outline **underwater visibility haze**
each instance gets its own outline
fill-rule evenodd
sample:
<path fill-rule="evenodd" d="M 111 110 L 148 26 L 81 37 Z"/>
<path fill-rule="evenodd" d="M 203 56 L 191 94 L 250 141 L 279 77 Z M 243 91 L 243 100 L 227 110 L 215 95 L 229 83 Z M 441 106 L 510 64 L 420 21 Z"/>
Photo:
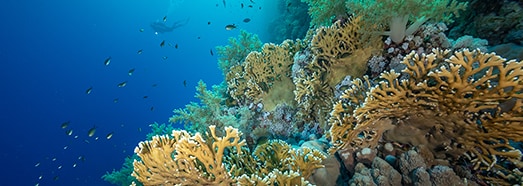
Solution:
<path fill-rule="evenodd" d="M 0 4 L 0 54 L 0 124 L 2 169 L 2 185 L 351 185 L 523 185 L 523 61 L 523 1 L 421 0 L 386 1 L 370 0 L 159 0 L 20 1 L 7 0 Z"/>

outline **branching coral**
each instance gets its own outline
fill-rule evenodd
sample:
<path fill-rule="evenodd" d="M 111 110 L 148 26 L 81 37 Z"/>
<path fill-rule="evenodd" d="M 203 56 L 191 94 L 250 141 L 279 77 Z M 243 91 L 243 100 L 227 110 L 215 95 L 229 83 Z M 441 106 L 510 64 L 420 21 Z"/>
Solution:
<path fill-rule="evenodd" d="M 226 75 L 226 79 L 230 96 L 240 103 L 244 104 L 249 101 L 253 101 L 257 102 L 262 101 L 266 110 L 270 110 L 275 107 L 277 103 L 282 103 L 293 104 L 294 96 L 292 91 L 294 86 L 290 77 L 294 53 L 303 47 L 303 43 L 299 40 L 295 42 L 286 39 L 281 45 L 276 45 L 271 43 L 264 45 L 261 52 L 252 52 L 246 57 L 245 62 L 239 65 L 232 67 L 230 72 Z"/>
<path fill-rule="evenodd" d="M 325 157 L 321 152 L 307 148 L 295 150 L 283 141 L 270 142 L 260 147 L 251 155 L 245 145 L 245 141 L 241 140 L 241 132 L 231 127 L 225 127 L 225 133 L 223 137 L 218 136 L 215 126 L 209 126 L 210 131 L 204 135 L 199 133 L 192 135 L 185 131 L 173 131 L 172 136 L 155 136 L 151 141 L 141 142 L 135 151 L 142 160 L 133 162 L 134 168 L 132 175 L 145 185 L 267 185 L 308 185 L 307 179 L 315 169 L 322 167 L 321 163 Z"/>
<path fill-rule="evenodd" d="M 226 126 L 233 126 L 239 128 L 247 126 L 246 122 L 251 118 L 253 114 L 249 109 L 242 107 L 233 108 L 236 112 L 230 112 L 232 108 L 226 108 L 225 105 L 225 98 L 221 95 L 225 95 L 225 87 L 223 84 L 218 86 L 213 86 L 213 90 L 208 90 L 206 85 L 203 81 L 199 81 L 197 88 L 197 92 L 195 97 L 199 99 L 201 103 L 192 102 L 183 109 L 175 109 L 173 116 L 169 118 L 169 122 L 174 123 L 179 122 L 183 122 L 186 128 L 200 132 L 206 131 L 208 126 L 215 125 L 221 129 Z"/>
<path fill-rule="evenodd" d="M 343 0 L 302 0 L 302 2 L 306 2 L 308 4 L 309 8 L 308 12 L 311 18 L 312 18 L 311 23 L 312 26 L 322 26 L 329 25 L 332 21 L 334 17 L 339 16 L 345 16 L 347 11 L 344 6 L 345 1 Z"/>
<path fill-rule="evenodd" d="M 368 37 L 362 33 L 362 24 L 361 17 L 353 17 L 350 21 L 343 23 L 340 21 L 335 22 L 332 26 L 319 28 L 311 41 L 311 48 L 314 53 L 315 57 L 313 64 L 316 68 L 324 69 L 329 72 L 326 78 L 330 86 L 333 87 L 348 75 L 355 77 L 360 77 L 366 72 L 367 61 L 371 56 L 371 54 L 376 53 L 380 46 L 379 37 Z"/>
<path fill-rule="evenodd" d="M 367 147 L 376 147 L 378 143 L 393 142 L 428 148 L 438 159 L 468 159 L 481 176 L 488 180 L 496 173 L 508 173 L 507 167 L 523 168 L 521 164 L 521 152 L 510 145 L 509 141 L 523 141 L 523 86 L 523 62 L 509 61 L 492 53 L 488 54 L 478 50 L 470 51 L 466 49 L 449 56 L 449 51 L 439 51 L 426 55 L 418 55 L 413 52 L 404 58 L 403 63 L 408 67 L 403 71 L 410 76 L 405 80 L 400 80 L 399 74 L 393 71 L 381 74 L 382 81 L 373 87 L 368 79 L 354 81 L 353 86 L 342 96 L 344 100 L 335 105 L 330 118 L 331 124 L 330 137 L 336 149 L 343 148 L 355 149 Z"/>
<path fill-rule="evenodd" d="M 218 61 L 218 65 L 225 75 L 228 73 L 231 67 L 239 64 L 244 61 L 248 54 L 253 51 L 258 51 L 262 48 L 262 43 L 256 34 L 249 33 L 244 30 L 240 30 L 240 35 L 236 38 L 229 38 L 229 45 L 216 47 L 219 56 Z"/>
<path fill-rule="evenodd" d="M 442 21 L 451 23 L 453 15 L 459 15 L 457 11 L 466 9 L 467 3 L 463 3 L 452 0 L 414 0 L 392 1 L 366 0 L 348 0 L 346 5 L 349 10 L 359 16 L 362 16 L 367 27 L 366 30 L 371 32 L 375 30 L 377 25 L 386 25 L 391 31 L 386 33 L 395 43 L 399 43 L 403 40 L 405 36 L 414 33 L 423 23 L 429 19 L 431 19 L 436 22 Z M 410 20 L 412 23 L 407 29 L 407 25 Z"/>
<path fill-rule="evenodd" d="M 314 57 L 312 63 L 297 71 L 293 81 L 296 86 L 295 93 L 295 98 L 301 108 L 300 115 L 307 116 L 304 120 L 309 120 L 313 119 L 320 123 L 321 127 L 327 128 L 326 121 L 324 116 L 328 113 L 329 108 L 333 103 L 334 90 L 337 84 L 341 82 L 346 76 L 361 77 L 366 71 L 367 61 L 373 53 L 377 53 L 380 45 L 379 37 L 367 37 L 361 33 L 361 17 L 356 17 L 345 23 L 338 21 L 331 26 L 318 28 L 311 42 L 311 47 Z"/>
<path fill-rule="evenodd" d="M 234 181 L 230 176 L 230 171 L 234 171 L 235 167 L 227 168 L 222 164 L 223 154 L 226 149 L 235 150 L 239 154 L 245 142 L 240 140 L 241 132 L 233 128 L 227 127 L 225 137 L 217 137 L 214 126 L 210 126 L 210 135 L 207 142 L 203 136 L 198 133 L 192 136 L 185 131 L 173 131 L 172 138 L 165 136 L 157 136 L 153 137 L 152 141 L 141 142 L 134 152 L 142 159 L 133 163 L 134 169 L 132 175 L 145 185 L 173 185 L 177 184 L 194 185 L 231 185 Z"/>

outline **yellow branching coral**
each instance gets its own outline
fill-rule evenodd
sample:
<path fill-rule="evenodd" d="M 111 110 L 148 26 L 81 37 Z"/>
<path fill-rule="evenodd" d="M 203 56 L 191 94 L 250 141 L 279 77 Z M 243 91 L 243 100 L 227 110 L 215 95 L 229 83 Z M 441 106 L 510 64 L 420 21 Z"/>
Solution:
<path fill-rule="evenodd" d="M 354 17 L 345 24 L 339 21 L 328 27 L 321 27 L 317 29 L 311 41 L 311 48 L 314 58 L 309 65 L 297 72 L 293 80 L 296 86 L 295 93 L 295 99 L 299 103 L 300 109 L 298 113 L 306 121 L 313 120 L 320 123 L 320 127 L 325 129 L 329 127 L 325 117 L 329 112 L 330 108 L 334 102 L 334 92 L 336 85 L 348 76 L 355 77 L 361 77 L 366 71 L 367 65 L 367 61 L 373 53 L 377 53 L 381 45 L 378 37 L 362 33 L 361 27 L 362 22 L 360 17 Z"/>
<path fill-rule="evenodd" d="M 209 141 L 205 141 L 199 133 L 193 136 L 185 131 L 173 131 L 172 138 L 165 136 L 157 136 L 153 137 L 152 141 L 142 142 L 136 147 L 135 152 L 142 160 L 133 162 L 134 170 L 132 174 L 139 181 L 145 185 L 173 185 L 177 184 L 192 185 L 229 185 L 235 182 L 230 175 L 230 171 L 234 171 L 234 167 L 228 170 L 222 162 L 224 150 L 228 148 L 240 152 L 241 147 L 245 145 L 244 140 L 240 141 L 241 132 L 231 127 L 224 128 L 226 133 L 224 137 L 219 137 L 215 135 L 215 126 L 210 126 L 211 137 Z"/>
<path fill-rule="evenodd" d="M 383 80 L 373 87 L 367 78 L 353 81 L 353 86 L 342 95 L 343 101 L 336 103 L 329 119 L 332 125 L 330 135 L 336 149 L 343 148 L 352 148 L 375 147 L 381 142 L 397 142 L 419 147 L 423 146 L 434 153 L 434 158 L 445 159 L 468 158 L 474 168 L 499 174 L 511 172 L 505 168 L 509 162 L 513 167 L 523 168 L 521 161 L 522 153 L 510 145 L 509 141 L 523 141 L 523 62 L 505 59 L 492 53 L 487 54 L 477 50 L 464 50 L 453 53 L 449 58 L 449 51 L 439 51 L 426 55 L 419 55 L 413 52 L 405 57 L 402 63 L 408 67 L 403 71 L 410 77 L 402 81 L 399 74 L 393 71 L 384 73 L 379 77 Z M 496 174 L 487 174 L 478 176 L 490 177 Z"/>
<path fill-rule="evenodd" d="M 366 71 L 367 65 L 367 61 L 371 56 L 371 54 L 376 53 L 378 48 L 380 47 L 379 37 L 369 37 L 365 34 L 361 33 L 361 17 L 355 17 L 346 23 L 336 22 L 331 27 L 322 27 L 317 30 L 311 42 L 311 47 L 315 57 L 313 65 L 321 69 L 328 71 L 327 81 L 332 88 L 341 81 L 345 76 L 349 75 L 353 77 L 361 77 Z"/>
<path fill-rule="evenodd" d="M 295 172 L 300 172 L 302 176 L 306 178 L 310 177 L 315 169 L 323 167 L 322 162 L 326 157 L 323 153 L 317 150 L 306 147 L 304 147 L 297 149 L 292 148 L 291 146 L 283 141 L 279 140 L 272 140 L 267 143 L 261 145 L 256 148 L 253 154 L 263 163 L 263 167 L 267 167 L 269 171 L 270 170 L 277 169 L 281 171 L 286 171 L 290 169 Z M 287 167 L 281 167 L 281 163 L 287 165 Z M 269 174 L 269 172 L 260 172 L 263 174 Z"/>
<path fill-rule="evenodd" d="M 294 149 L 284 141 L 271 142 L 260 146 L 255 153 L 250 154 L 244 140 L 240 140 L 241 134 L 237 129 L 230 127 L 225 127 L 225 133 L 223 137 L 217 136 L 215 126 L 209 126 L 209 132 L 204 135 L 198 133 L 192 135 L 185 131 L 173 131 L 172 136 L 155 136 L 151 141 L 141 142 L 134 152 L 141 158 L 133 163 L 134 169 L 132 176 L 145 185 L 276 185 L 308 185 L 307 179 L 316 168 L 324 167 L 321 163 L 325 157 L 320 151 L 306 148 L 300 149 Z"/>
<path fill-rule="evenodd" d="M 226 75 L 226 79 L 228 86 L 228 91 L 232 98 L 240 102 L 243 100 L 260 101 L 264 101 L 264 106 L 269 110 L 275 107 L 277 103 L 284 103 L 293 104 L 294 96 L 293 92 L 288 90 L 294 90 L 294 85 L 290 76 L 294 53 L 303 47 L 303 43 L 299 40 L 295 42 L 288 40 L 279 45 L 268 43 L 264 45 L 261 52 L 256 51 L 249 53 L 245 60 L 242 64 L 232 67 L 230 72 Z"/>

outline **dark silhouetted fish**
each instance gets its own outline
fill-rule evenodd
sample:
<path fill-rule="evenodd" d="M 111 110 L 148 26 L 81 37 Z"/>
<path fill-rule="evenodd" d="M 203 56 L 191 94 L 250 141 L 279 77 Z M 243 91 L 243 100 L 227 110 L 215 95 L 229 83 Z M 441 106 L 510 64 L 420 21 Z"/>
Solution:
<path fill-rule="evenodd" d="M 242 21 L 246 23 L 247 23 L 251 21 L 251 19 L 250 18 L 246 18 Z"/>
<path fill-rule="evenodd" d="M 165 40 L 164 40 L 160 43 L 160 47 L 164 47 L 165 45 Z"/>
<path fill-rule="evenodd" d="M 225 28 L 227 30 L 232 30 L 236 28 L 237 28 L 235 24 L 228 24 L 230 25 L 226 25 Z"/>
<path fill-rule="evenodd" d="M 92 91 L 93 87 L 92 86 L 88 88 L 85 92 L 86 94 L 90 94 Z"/>
<path fill-rule="evenodd" d="M 121 87 L 125 87 L 127 83 L 127 81 L 122 81 L 124 82 L 119 83 L 117 86 L 121 88 Z"/>
<path fill-rule="evenodd" d="M 113 132 L 112 132 L 108 134 L 107 133 L 106 138 L 107 140 L 111 139 L 113 135 Z"/>
<path fill-rule="evenodd" d="M 67 128 L 70 123 L 70 121 L 65 121 L 67 122 L 63 122 L 61 125 L 62 130 L 63 129 Z"/>
<path fill-rule="evenodd" d="M 111 57 L 109 57 L 105 59 L 104 64 L 105 66 L 106 64 L 106 66 L 110 64 L 111 60 Z"/>
<path fill-rule="evenodd" d="M 94 135 L 96 131 L 96 126 L 93 126 L 92 128 L 88 130 L 88 136 L 90 137 L 94 136 Z"/>

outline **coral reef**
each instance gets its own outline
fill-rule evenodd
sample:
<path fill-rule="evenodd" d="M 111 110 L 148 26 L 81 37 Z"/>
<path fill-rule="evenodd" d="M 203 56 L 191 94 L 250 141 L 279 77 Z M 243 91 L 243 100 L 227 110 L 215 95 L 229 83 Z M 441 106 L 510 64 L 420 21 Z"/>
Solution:
<path fill-rule="evenodd" d="M 230 68 L 243 62 L 245 58 L 250 52 L 254 51 L 258 51 L 262 48 L 262 43 L 256 34 L 250 33 L 244 30 L 240 30 L 240 35 L 236 38 L 229 38 L 229 45 L 223 46 L 216 46 L 217 52 L 219 56 L 218 60 L 218 64 L 220 68 L 223 72 L 223 74 L 227 74 Z"/>
<path fill-rule="evenodd" d="M 380 41 L 378 37 L 368 37 L 360 33 L 362 23 L 360 17 L 355 17 L 346 22 L 336 21 L 331 27 L 321 27 L 316 30 L 316 34 L 313 37 L 310 44 L 311 52 L 303 53 L 299 53 L 302 57 L 298 56 L 295 60 L 293 68 L 293 80 L 296 87 L 294 92 L 295 98 L 299 105 L 299 116 L 307 122 L 315 121 L 320 123 L 320 127 L 324 129 L 328 128 L 325 117 L 334 101 L 334 91 L 336 86 L 344 79 L 348 76 L 356 77 L 360 77 L 366 72 L 367 62 L 371 55 L 379 52 L 380 45 Z M 303 62 L 299 60 L 307 60 L 312 57 L 305 56 L 313 54 L 312 61 L 308 62 Z"/>
<path fill-rule="evenodd" d="M 505 0 L 503 1 L 470 1 L 469 8 L 457 19 L 456 23 L 449 26 L 450 28 L 449 37 L 453 38 L 457 38 L 464 35 L 468 35 L 485 39 L 492 45 L 497 45 L 507 43 L 512 43 L 520 45 L 523 45 L 523 5 L 521 2 Z"/>
<path fill-rule="evenodd" d="M 225 90 L 225 85 L 213 86 L 213 90 L 207 90 L 207 86 L 203 81 L 199 81 L 195 97 L 199 99 L 201 103 L 192 102 L 182 109 L 174 109 L 174 115 L 169 118 L 169 123 L 174 123 L 181 122 L 185 124 L 185 128 L 195 131 L 203 132 L 207 130 L 208 126 L 214 125 L 221 129 L 227 126 L 233 126 L 237 128 L 242 128 L 247 126 L 247 122 L 255 115 L 247 107 L 226 107 L 224 103 L 226 99 L 223 97 Z"/>
<path fill-rule="evenodd" d="M 249 53 L 244 62 L 238 65 L 232 67 L 230 72 L 226 76 L 228 91 L 229 95 L 235 100 L 237 105 L 244 105 L 251 102 L 263 102 L 263 109 L 269 111 L 275 108 L 278 103 L 286 103 L 292 105 L 294 104 L 294 94 L 289 89 L 294 89 L 294 85 L 290 76 L 294 53 L 303 47 L 302 41 L 298 41 L 285 40 L 281 45 L 269 44 L 264 44 L 261 52 L 253 52 Z"/>
<path fill-rule="evenodd" d="M 245 141 L 240 139 L 242 133 L 237 129 L 230 127 L 226 127 L 223 137 L 217 135 L 215 126 L 209 126 L 209 132 L 203 134 L 197 133 L 193 135 L 184 130 L 172 132 L 172 136 L 155 136 L 151 141 L 141 142 L 134 152 L 142 159 L 133 161 L 134 169 L 132 174 L 136 179 L 145 185 L 237 185 L 308 185 L 308 179 L 315 169 L 323 167 L 321 163 L 325 157 L 323 153 L 317 150 L 305 147 L 298 149 L 293 148 L 283 141 L 271 141 L 258 147 L 251 155 L 245 147 Z"/>
<path fill-rule="evenodd" d="M 322 26 L 326 26 L 332 23 L 333 18 L 342 17 L 346 17 L 347 11 L 344 6 L 345 2 L 344 0 L 301 0 L 308 4 L 309 8 L 308 12 L 311 18 L 311 26 L 315 27 Z"/>
<path fill-rule="evenodd" d="M 268 33 L 271 33 L 270 38 L 271 36 L 270 42 L 276 43 L 280 43 L 287 39 L 294 40 L 304 38 L 307 33 L 309 29 L 309 24 L 311 20 L 307 14 L 308 8 L 307 4 L 298 0 L 285 0 L 281 1 L 278 1 L 278 17 L 267 26 Z"/>
<path fill-rule="evenodd" d="M 349 0 L 346 5 L 348 10 L 362 17 L 365 26 L 365 30 L 371 31 L 390 29 L 385 34 L 390 36 L 393 42 L 398 43 L 402 42 L 406 35 L 410 35 L 416 31 L 422 24 L 428 20 L 436 22 L 442 21 L 447 23 L 452 22 L 452 16 L 459 16 L 458 11 L 463 10 L 467 7 L 467 3 L 460 2 L 453 0 L 415 0 L 393 1 L 365 0 Z M 381 25 L 382 28 L 376 27 L 376 25 Z M 407 27 L 410 20 L 411 24 Z"/>
<path fill-rule="evenodd" d="M 523 111 L 523 81 L 523 62 L 509 61 L 494 54 L 483 53 L 478 50 L 471 51 L 464 49 L 450 55 L 449 51 L 433 50 L 434 53 L 419 55 L 413 52 L 404 58 L 403 62 L 407 67 L 403 72 L 409 75 L 408 79 L 399 81 L 399 74 L 394 71 L 384 73 L 380 76 L 383 80 L 373 87 L 368 78 L 354 80 L 351 88 L 346 91 L 342 98 L 334 107 L 329 120 L 332 126 L 329 134 L 334 145 L 331 151 L 346 149 L 358 151 L 364 148 L 377 148 L 388 142 L 405 147 L 409 146 L 421 149 L 428 154 L 425 159 L 435 165 L 443 163 L 454 164 L 460 160 L 469 162 L 477 177 L 494 182 L 514 183 L 515 179 L 502 180 L 509 174 L 513 174 L 510 167 L 523 168 L 521 161 L 521 152 L 510 145 L 510 141 L 523 141 L 522 115 Z"/>

